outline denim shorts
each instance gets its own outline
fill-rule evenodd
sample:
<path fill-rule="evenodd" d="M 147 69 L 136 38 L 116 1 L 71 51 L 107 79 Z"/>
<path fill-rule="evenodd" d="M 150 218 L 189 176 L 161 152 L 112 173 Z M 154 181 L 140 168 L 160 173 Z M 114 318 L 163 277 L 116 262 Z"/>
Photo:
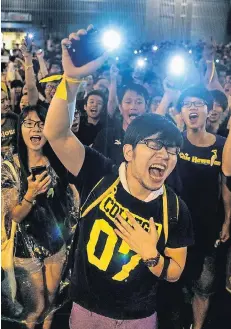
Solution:
<path fill-rule="evenodd" d="M 130 320 L 118 320 L 106 317 L 95 313 L 90 311 L 75 303 L 73 303 L 69 324 L 70 329 L 157 329 L 157 314 L 155 313 L 148 317 L 140 319 Z"/>
<path fill-rule="evenodd" d="M 64 263 L 64 262 L 66 258 L 66 246 L 64 245 L 57 253 L 49 257 L 46 257 L 42 262 L 38 259 L 34 258 L 20 258 L 16 257 L 14 258 L 15 276 L 17 277 L 22 275 L 23 271 L 28 272 L 32 274 L 39 272 L 45 266 L 50 265 L 56 263 Z"/>

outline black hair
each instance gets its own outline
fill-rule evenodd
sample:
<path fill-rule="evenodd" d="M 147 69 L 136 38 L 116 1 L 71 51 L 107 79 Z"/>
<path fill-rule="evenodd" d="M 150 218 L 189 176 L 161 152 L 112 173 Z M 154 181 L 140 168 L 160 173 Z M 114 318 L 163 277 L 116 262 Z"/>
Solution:
<path fill-rule="evenodd" d="M 20 87 L 23 88 L 24 86 L 23 82 L 20 80 L 13 80 L 11 83 L 11 89 L 14 88 Z"/>
<path fill-rule="evenodd" d="M 63 69 L 62 66 L 61 62 L 55 60 L 51 60 L 53 61 L 50 61 L 49 66 L 48 72 L 49 70 L 50 72 L 52 65 L 56 65 L 59 66 L 61 73 Z"/>
<path fill-rule="evenodd" d="M 185 98 L 190 97 L 195 97 L 205 101 L 209 112 L 213 107 L 213 98 L 211 92 L 201 85 L 197 85 L 188 88 L 183 91 L 179 98 L 176 108 L 178 112 L 181 112 L 183 102 Z"/>
<path fill-rule="evenodd" d="M 90 96 L 95 95 L 101 97 L 103 101 L 103 107 L 106 106 L 106 99 L 103 92 L 99 90 L 94 90 L 90 92 L 89 92 L 85 98 L 84 99 L 84 105 L 86 105 Z"/>
<path fill-rule="evenodd" d="M 9 56 L 9 61 L 14 62 L 16 58 L 16 56 Z"/>
<path fill-rule="evenodd" d="M 222 108 L 224 112 L 227 109 L 228 105 L 228 100 L 226 94 L 219 90 L 212 90 L 211 93 L 214 101 L 217 102 Z"/>
<path fill-rule="evenodd" d="M 158 138 L 166 144 L 166 145 L 171 146 L 181 147 L 183 141 L 181 133 L 177 127 L 173 123 L 163 116 L 156 114 L 151 113 L 147 113 L 140 116 L 136 118 L 131 122 L 126 131 L 123 144 L 130 144 L 135 148 L 138 143 L 142 140 L 153 135 L 158 134 Z"/>
<path fill-rule="evenodd" d="M 132 91 L 136 92 L 136 93 L 144 98 L 146 103 L 148 102 L 149 98 L 148 92 L 147 92 L 146 88 L 139 84 L 133 83 L 132 82 L 122 87 L 118 92 L 118 96 L 119 104 L 121 104 L 124 96 L 127 91 Z"/>
<path fill-rule="evenodd" d="M 22 125 L 24 120 L 30 112 L 35 111 L 41 121 L 45 122 L 46 117 L 47 113 L 47 109 L 39 105 L 33 106 L 26 106 L 23 110 L 19 116 L 18 125 L 17 148 L 21 171 L 21 189 L 20 194 L 22 197 L 26 193 L 28 186 L 27 178 L 30 174 L 28 164 L 28 156 L 27 147 L 24 141 L 22 134 Z M 65 191 L 68 184 L 68 175 L 67 171 L 55 154 L 48 141 L 43 147 L 43 154 L 47 157 L 49 161 L 51 166 L 59 177 L 61 185 Z"/>

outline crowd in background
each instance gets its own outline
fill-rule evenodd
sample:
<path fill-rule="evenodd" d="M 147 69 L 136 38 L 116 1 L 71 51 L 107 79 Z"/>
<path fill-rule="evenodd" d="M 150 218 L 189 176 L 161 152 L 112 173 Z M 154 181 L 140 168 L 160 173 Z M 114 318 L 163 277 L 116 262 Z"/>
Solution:
<path fill-rule="evenodd" d="M 44 285 L 48 291 L 48 306 L 45 313 L 49 314 L 60 282 L 65 261 L 65 257 L 77 219 L 79 198 L 78 192 L 68 179 L 66 170 L 44 139 L 43 145 L 45 157 L 38 160 L 30 150 L 30 141 L 36 149 L 42 138 L 42 131 L 47 112 L 62 78 L 63 73 L 61 44 L 60 40 L 49 40 L 46 44 L 46 49 L 39 49 L 34 40 L 30 47 L 25 39 L 22 44 L 11 50 L 2 48 L 1 55 L 9 57 L 9 62 L 2 65 L 1 80 L 1 151 L 3 166 L 3 177 L 2 181 L 5 221 L 10 207 L 9 200 L 18 200 L 15 204 L 14 213 L 19 225 L 17 229 L 17 252 L 15 256 L 16 277 L 20 283 L 21 301 L 18 305 L 7 304 L 6 311 L 8 318 L 25 319 L 31 329 L 44 313 L 46 303 Z M 191 117 L 188 123 L 184 110 L 194 105 L 198 110 L 207 104 L 209 112 L 205 119 L 206 132 L 224 137 L 215 142 L 217 148 L 211 161 L 210 168 L 217 161 L 221 161 L 222 152 L 231 124 L 231 43 L 224 45 L 215 45 L 213 41 L 206 43 L 200 40 L 198 43 L 165 41 L 160 44 L 153 42 L 127 48 L 121 55 L 112 54 L 101 68 L 79 81 L 72 131 L 84 145 L 90 146 L 112 160 L 117 166 L 123 161 L 122 146 L 125 133 L 130 123 L 139 116 L 147 112 L 161 114 L 176 125 L 183 135 L 195 118 Z M 230 225 L 224 226 L 226 211 L 230 214 L 230 197 L 227 190 L 222 205 L 220 194 L 215 191 L 218 185 L 223 188 L 218 178 L 221 168 L 207 177 L 205 172 L 205 187 L 199 180 L 202 173 L 191 172 L 181 163 L 180 169 L 184 179 L 183 188 L 174 175 L 170 176 L 168 183 L 178 194 L 183 195 L 190 210 L 200 204 L 202 214 L 206 213 L 209 206 L 213 203 L 209 217 L 214 209 L 219 215 L 219 223 L 212 228 L 206 243 L 202 242 L 202 233 L 206 235 L 209 225 L 207 221 L 202 229 L 197 221 L 195 223 L 198 245 L 204 256 L 210 256 L 211 250 L 205 250 L 211 243 L 211 239 L 215 249 L 229 238 Z M 194 300 L 194 306 L 201 308 L 205 315 L 200 318 L 194 329 L 201 329 L 208 309 L 207 297 L 215 290 L 203 282 L 198 289 L 204 289 L 205 298 Z M 174 54 L 185 57 L 186 68 L 182 75 L 176 76 L 167 70 Z M 29 168 L 35 166 L 47 166 L 48 177 L 40 171 L 38 184 L 32 180 Z M 203 189 L 203 193 L 212 196 L 210 201 L 194 199 L 195 195 L 189 189 Z M 230 273 L 230 252 L 229 253 L 226 281 L 222 284 L 231 292 Z M 24 313 L 23 307 L 31 308 L 29 294 L 34 294 L 37 304 L 32 312 Z M 181 151 L 179 158 L 185 161 L 192 146 L 189 142 Z M 41 260 L 33 265 L 20 262 L 25 257 Z M 165 315 L 160 313 L 160 328 L 171 328 L 165 322 Z M 50 329 L 53 314 L 44 321 L 43 329 Z M 13 163 L 16 173 L 16 178 L 12 177 L 7 162 Z M 38 196 L 35 212 L 30 200 L 32 194 Z M 17 202 L 26 203 L 29 208 L 22 211 L 17 208 Z M 54 193 L 54 197 L 45 200 L 42 196 L 47 189 L 50 194 Z M 41 263 L 46 267 L 46 277 L 41 272 Z M 202 144 L 204 149 L 211 146 L 210 140 Z M 206 156 L 205 150 L 197 159 L 203 161 Z M 200 262 L 193 253 L 191 263 Z M 26 128 L 34 130 L 33 135 L 27 135 Z M 207 276 L 205 280 L 213 285 L 211 277 Z M 55 256 L 55 262 L 45 261 Z M 198 213 L 192 211 L 194 218 L 199 217 Z M 56 233 L 54 241 L 50 238 L 54 235 L 54 229 Z M 3 289 L 6 296 L 10 293 Z M 212 259 L 205 257 L 207 262 Z M 33 226 L 30 219 L 34 220 Z"/>

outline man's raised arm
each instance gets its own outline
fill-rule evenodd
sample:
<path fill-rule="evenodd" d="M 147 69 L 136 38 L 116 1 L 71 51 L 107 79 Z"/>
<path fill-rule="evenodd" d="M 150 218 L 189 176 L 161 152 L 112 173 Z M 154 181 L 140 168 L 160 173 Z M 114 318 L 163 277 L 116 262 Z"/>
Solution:
<path fill-rule="evenodd" d="M 76 33 L 70 34 L 69 39 L 62 40 L 62 62 L 64 71 L 64 75 L 67 97 L 63 97 L 62 93 L 63 88 L 58 87 L 57 91 L 51 102 L 45 124 L 44 130 L 44 134 L 56 154 L 65 167 L 74 175 L 77 176 L 83 164 L 85 156 L 85 149 L 84 147 L 71 131 L 71 128 L 74 116 L 76 99 L 78 86 L 78 79 L 93 73 L 103 64 L 106 58 L 106 54 L 89 63 L 81 67 L 75 67 L 72 62 L 66 47 L 71 45 L 71 39 L 80 40 L 81 36 L 87 34 L 87 30 L 80 30 Z"/>

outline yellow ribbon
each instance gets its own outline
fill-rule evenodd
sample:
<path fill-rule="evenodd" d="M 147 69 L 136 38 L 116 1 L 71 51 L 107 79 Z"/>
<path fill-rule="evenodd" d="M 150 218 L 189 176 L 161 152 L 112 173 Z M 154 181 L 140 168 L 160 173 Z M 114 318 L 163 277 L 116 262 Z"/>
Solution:
<path fill-rule="evenodd" d="M 63 75 L 63 79 L 62 80 L 57 88 L 55 95 L 58 98 L 65 100 L 67 100 L 67 93 L 66 82 L 75 83 L 79 83 L 82 81 L 75 79 L 69 78 Z"/>
<path fill-rule="evenodd" d="M 43 83 L 57 81 L 61 80 L 63 76 L 61 75 L 53 75 L 48 77 L 47 77 L 40 80 L 39 83 Z"/>
<path fill-rule="evenodd" d="M 57 88 L 55 95 L 58 98 L 65 100 L 67 100 L 67 93 L 66 82 L 75 83 L 79 83 L 83 81 L 81 80 L 80 80 L 69 78 L 64 75 L 52 75 L 52 76 L 44 78 L 39 81 L 39 83 L 43 83 L 57 81 L 61 80 L 61 81 Z"/>
<path fill-rule="evenodd" d="M 8 93 L 8 92 L 6 84 L 3 82 L 1 82 L 1 88 L 7 95 Z"/>

